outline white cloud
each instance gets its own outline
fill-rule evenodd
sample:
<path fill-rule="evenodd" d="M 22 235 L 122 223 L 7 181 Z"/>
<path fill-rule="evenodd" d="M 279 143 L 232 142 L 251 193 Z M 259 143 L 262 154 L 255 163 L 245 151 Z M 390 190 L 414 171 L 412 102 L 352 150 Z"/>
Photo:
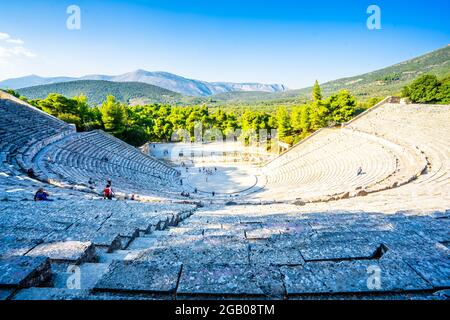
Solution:
<path fill-rule="evenodd" d="M 7 39 L 6 42 L 13 44 L 19 45 L 23 45 L 24 43 L 24 41 L 20 39 Z"/>
<path fill-rule="evenodd" d="M 37 56 L 23 45 L 25 44 L 23 40 L 16 38 L 18 39 L 11 38 L 10 34 L 0 32 L 0 64 L 15 63 L 18 58 L 33 58 Z"/>
<path fill-rule="evenodd" d="M 9 34 L 0 32 L 0 40 L 3 40 L 10 39 L 10 35 Z"/>

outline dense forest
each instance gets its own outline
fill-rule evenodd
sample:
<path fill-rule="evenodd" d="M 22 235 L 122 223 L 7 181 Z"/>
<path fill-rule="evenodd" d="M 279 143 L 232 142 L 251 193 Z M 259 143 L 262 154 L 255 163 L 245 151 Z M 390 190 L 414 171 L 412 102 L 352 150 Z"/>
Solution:
<path fill-rule="evenodd" d="M 21 95 L 35 99 L 44 99 L 51 93 L 59 93 L 67 97 L 72 97 L 80 95 L 81 93 L 87 97 L 87 102 L 92 106 L 100 105 L 108 94 L 113 95 L 119 102 L 130 103 L 136 101 L 150 101 L 153 103 L 167 103 L 172 104 L 181 99 L 182 95 L 160 87 L 144 83 L 134 82 L 116 82 L 97 80 L 80 80 L 78 81 L 73 81 L 34 86 L 16 90 Z"/>
<path fill-rule="evenodd" d="M 244 133 L 250 130 L 257 133 L 262 129 L 270 130 L 277 129 L 280 141 L 293 145 L 316 130 L 324 127 L 335 126 L 348 121 L 358 114 L 379 102 L 383 98 L 373 98 L 364 103 L 358 103 L 355 97 L 346 89 L 325 98 L 317 81 L 312 90 L 312 100 L 306 103 L 288 107 L 280 106 L 271 110 L 262 110 L 251 108 L 209 108 L 205 106 L 174 106 L 163 104 L 154 104 L 134 106 L 129 106 L 119 101 L 112 95 L 108 95 L 101 105 L 97 107 L 89 106 L 86 96 L 82 95 L 72 98 L 68 98 L 60 94 L 53 93 L 48 95 L 45 99 L 38 99 L 28 100 L 12 90 L 8 92 L 26 101 L 40 109 L 69 123 L 74 123 L 79 131 L 88 131 L 94 129 L 102 129 L 135 146 L 139 146 L 150 141 L 170 141 L 173 134 L 182 129 L 187 130 L 190 134 L 191 141 L 194 137 L 194 129 L 201 123 L 203 131 L 210 129 L 218 129 L 225 137 L 231 132 L 241 129 Z M 423 75 L 404 88 L 402 92 L 403 96 L 413 102 L 422 103 L 450 103 L 450 78 L 439 79 L 432 75 Z"/>

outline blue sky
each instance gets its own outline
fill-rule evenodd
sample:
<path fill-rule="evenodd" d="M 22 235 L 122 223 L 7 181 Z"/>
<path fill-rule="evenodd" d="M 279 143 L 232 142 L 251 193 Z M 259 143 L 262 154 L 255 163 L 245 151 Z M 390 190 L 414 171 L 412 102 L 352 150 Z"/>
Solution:
<path fill-rule="evenodd" d="M 291 88 L 300 88 L 310 85 L 317 79 L 322 82 L 375 70 L 445 46 L 450 43 L 450 24 L 448 20 L 450 1 L 346 0 L 335 1 L 209 0 L 170 0 L 90 1 L 32 0 L 12 1 L 0 0 L 0 79 L 36 74 L 44 76 L 78 76 L 86 74 L 118 74 L 140 69 L 171 72 L 190 78 L 212 81 L 282 83 Z M 382 30 L 370 30 L 366 27 L 367 7 L 376 3 L 381 9 Z M 81 30 L 66 29 L 66 8 L 73 3 L 81 8 Z"/>

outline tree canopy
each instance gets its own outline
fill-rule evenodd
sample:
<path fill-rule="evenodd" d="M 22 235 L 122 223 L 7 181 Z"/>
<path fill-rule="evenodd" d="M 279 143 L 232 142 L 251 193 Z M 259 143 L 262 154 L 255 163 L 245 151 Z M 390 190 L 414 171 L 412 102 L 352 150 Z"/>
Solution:
<path fill-rule="evenodd" d="M 220 108 L 209 108 L 203 105 L 197 106 L 175 106 L 157 103 L 133 106 L 129 106 L 119 101 L 112 95 L 107 96 L 99 107 L 89 107 L 84 95 L 68 98 L 60 94 L 50 94 L 44 99 L 36 99 L 28 102 L 44 111 L 70 123 L 74 123 L 81 132 L 93 129 L 102 129 L 130 144 L 138 146 L 150 141 L 168 142 L 174 137 L 180 140 L 194 140 L 196 132 L 201 129 L 202 136 L 208 130 L 221 133 L 224 138 L 235 132 L 242 132 L 244 141 L 248 141 L 249 136 L 254 134 L 258 137 L 261 129 L 265 129 L 269 136 L 272 129 L 277 129 L 279 139 L 290 144 L 294 144 L 320 128 L 338 125 L 348 121 L 360 112 L 378 102 L 381 98 L 372 99 L 364 104 L 358 103 L 353 95 L 348 90 L 343 90 L 324 99 L 317 80 L 312 93 L 314 100 L 307 103 L 288 107 L 281 105 L 274 109 L 259 110 L 254 108 L 236 109 L 224 107 Z M 410 87 L 414 89 L 424 84 L 427 88 L 438 86 L 438 90 L 433 91 L 440 97 L 448 98 L 449 84 L 448 79 L 439 84 L 427 77 L 427 81 L 419 81 Z"/>
<path fill-rule="evenodd" d="M 421 76 L 412 82 L 409 86 L 405 86 L 402 91 L 402 96 L 409 98 L 410 101 L 416 103 L 431 103 L 446 104 L 450 103 L 450 77 L 445 78 L 440 80 L 434 75 L 425 74 Z"/>

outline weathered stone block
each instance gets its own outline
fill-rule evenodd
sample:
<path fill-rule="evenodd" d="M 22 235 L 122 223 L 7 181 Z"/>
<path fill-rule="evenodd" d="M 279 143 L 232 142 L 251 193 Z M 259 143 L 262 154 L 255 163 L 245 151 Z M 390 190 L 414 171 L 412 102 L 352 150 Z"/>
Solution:
<path fill-rule="evenodd" d="M 284 279 L 288 295 L 295 295 L 325 293 L 353 293 L 386 292 L 398 292 L 431 289 L 430 285 L 405 263 L 400 261 L 387 261 L 381 262 L 364 260 L 364 261 L 322 262 L 310 262 L 302 266 L 290 267 L 282 267 L 280 271 L 284 274 Z M 379 272 L 379 276 L 377 279 L 377 272 Z M 376 280 L 379 279 L 379 286 Z"/>
<path fill-rule="evenodd" d="M 48 283 L 51 279 L 51 268 L 49 259 L 41 256 L 39 257 L 15 256 L 0 260 L 0 287 L 17 287 L 22 288 L 42 285 Z"/>
<path fill-rule="evenodd" d="M 284 292 L 281 275 L 276 267 L 264 265 L 265 266 L 230 264 L 214 264 L 210 265 L 184 265 L 177 292 L 177 296 L 279 296 L 284 294 Z"/>
<path fill-rule="evenodd" d="M 408 259 L 407 263 L 435 288 L 446 288 L 450 287 L 450 260 L 448 256 L 447 259 Z"/>
<path fill-rule="evenodd" d="M 36 247 L 27 254 L 27 256 L 44 256 L 49 257 L 51 261 L 56 262 L 69 262 L 77 264 L 84 262 L 89 262 L 95 260 L 95 248 L 91 242 L 67 241 L 63 242 L 44 243 Z"/>
<path fill-rule="evenodd" d="M 94 287 L 94 290 L 103 291 L 130 291 L 143 292 L 166 293 L 170 293 L 175 291 L 178 279 L 181 269 L 181 264 L 175 263 L 169 265 L 165 264 L 161 264 L 139 261 L 114 261 L 104 275 Z"/>

